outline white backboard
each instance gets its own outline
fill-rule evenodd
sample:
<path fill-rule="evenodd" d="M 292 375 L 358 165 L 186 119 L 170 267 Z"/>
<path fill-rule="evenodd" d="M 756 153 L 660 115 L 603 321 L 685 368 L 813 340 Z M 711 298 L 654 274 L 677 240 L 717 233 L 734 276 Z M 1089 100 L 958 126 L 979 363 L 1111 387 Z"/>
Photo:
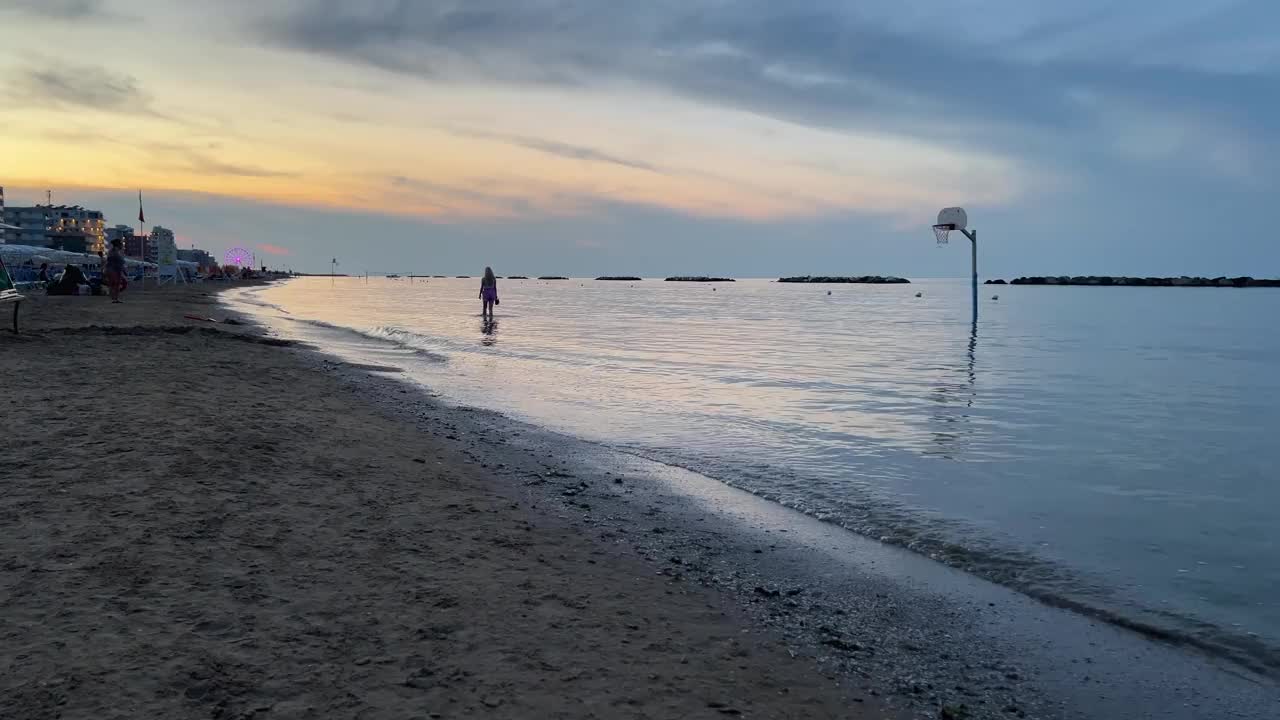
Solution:
<path fill-rule="evenodd" d="M 936 224 L 940 225 L 947 224 L 953 224 L 956 230 L 963 230 L 967 228 L 967 214 L 963 208 L 957 207 L 949 207 L 939 211 L 937 218 Z"/>

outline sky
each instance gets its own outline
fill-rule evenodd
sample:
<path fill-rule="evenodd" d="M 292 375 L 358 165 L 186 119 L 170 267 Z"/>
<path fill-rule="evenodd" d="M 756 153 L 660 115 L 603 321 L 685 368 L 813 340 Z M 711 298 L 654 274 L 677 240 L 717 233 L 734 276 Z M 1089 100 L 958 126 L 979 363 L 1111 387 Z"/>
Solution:
<path fill-rule="evenodd" d="M 250 248 L 266 265 L 325 272 L 335 256 L 341 272 L 471 274 L 491 264 L 499 274 L 729 274 L 747 278 L 798 274 L 887 274 L 952 278 L 968 274 L 967 240 L 937 248 L 930 227 L 941 206 L 964 205 L 979 236 L 983 277 L 1041 274 L 1280 275 L 1280 247 L 1274 226 L 1280 169 L 1280 4 L 1270 0 L 861 0 L 221 0 L 0 0 L 0 180 L 11 206 L 52 199 L 104 210 L 110 223 L 135 224 L 140 189 L 149 223 L 173 228 L 182 246 Z"/>

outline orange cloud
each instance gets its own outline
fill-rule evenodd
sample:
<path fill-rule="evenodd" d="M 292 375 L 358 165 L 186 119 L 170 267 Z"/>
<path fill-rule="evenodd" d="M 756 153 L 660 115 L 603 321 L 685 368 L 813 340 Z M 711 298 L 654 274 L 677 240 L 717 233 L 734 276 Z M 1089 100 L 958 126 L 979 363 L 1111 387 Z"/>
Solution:
<path fill-rule="evenodd" d="M 288 256 L 292 254 L 290 249 L 280 246 L 268 243 L 261 243 L 257 245 L 257 249 L 269 255 L 284 256 Z"/>

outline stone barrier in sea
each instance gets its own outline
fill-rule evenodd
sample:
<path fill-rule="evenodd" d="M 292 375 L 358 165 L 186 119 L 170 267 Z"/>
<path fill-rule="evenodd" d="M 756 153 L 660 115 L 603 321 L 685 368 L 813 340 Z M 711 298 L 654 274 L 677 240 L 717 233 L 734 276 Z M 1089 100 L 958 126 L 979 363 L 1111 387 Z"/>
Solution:
<path fill-rule="evenodd" d="M 505 279 L 512 280 L 525 280 L 530 279 L 526 276 L 520 275 L 510 275 Z"/>
<path fill-rule="evenodd" d="M 911 282 L 907 279 L 893 276 L 795 276 L 781 278 L 776 282 L 785 283 L 851 283 L 874 284 L 907 284 Z"/>
<path fill-rule="evenodd" d="M 568 280 L 568 278 L 564 276 L 541 276 L 536 279 L 541 280 Z"/>
<path fill-rule="evenodd" d="M 602 276 L 595 279 L 599 281 L 641 281 L 642 278 L 634 276 Z"/>
<path fill-rule="evenodd" d="M 707 276 L 675 276 L 664 278 L 668 282 L 736 282 L 735 278 L 730 278 Z"/>
<path fill-rule="evenodd" d="M 1280 279 L 1257 279 L 1245 276 L 1231 278 L 1225 277 L 1208 278 L 1183 276 L 1179 277 L 1081 276 L 1031 276 L 1015 278 L 1007 283 L 1001 279 L 985 281 L 986 285 L 1052 285 L 1075 286 L 1127 286 L 1150 287 L 1231 287 L 1236 288 L 1259 287 L 1280 287 Z"/>

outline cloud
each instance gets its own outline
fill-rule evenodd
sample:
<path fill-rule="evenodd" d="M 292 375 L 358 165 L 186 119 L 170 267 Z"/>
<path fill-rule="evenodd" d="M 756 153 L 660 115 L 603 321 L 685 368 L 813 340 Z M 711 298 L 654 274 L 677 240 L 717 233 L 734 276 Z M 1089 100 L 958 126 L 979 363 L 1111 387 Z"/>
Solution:
<path fill-rule="evenodd" d="M 97 128 L 81 126 L 45 129 L 39 133 L 40 137 L 61 143 L 85 146 L 97 144 L 122 147 L 143 154 L 148 162 L 164 168 L 195 174 L 252 178 L 286 178 L 299 176 L 293 171 L 265 168 L 223 160 L 211 154 L 224 148 L 220 141 L 178 142 L 165 142 L 141 138 L 124 134 L 113 134 Z"/>
<path fill-rule="evenodd" d="M 94 17 L 100 18 L 110 16 L 105 9 L 101 0 L 8 0 L 4 7 L 0 7 L 0 10 L 10 10 L 51 19 L 78 20 Z"/>
<path fill-rule="evenodd" d="M 547 154 L 570 159 L 609 164 L 656 173 L 663 172 L 656 165 L 642 161 L 623 157 L 593 148 L 573 144 L 526 136 L 456 128 L 446 128 L 453 134 L 468 137 L 493 140 Z"/>
<path fill-rule="evenodd" d="M 369 198 L 369 204 L 382 208 L 395 207 L 399 214 L 426 215 L 440 220 L 478 218 L 510 220 L 532 214 L 570 215 L 585 212 L 589 204 L 588 199 L 578 194 L 564 193 L 537 183 L 516 178 L 477 177 L 452 178 L 448 184 L 400 175 L 394 175 L 386 178 L 374 179 L 375 186 L 381 185 L 376 198 Z"/>
<path fill-rule="evenodd" d="M 130 75 L 113 72 L 101 66 L 72 64 L 58 60 L 48 59 L 14 71 L 9 86 L 9 102 L 14 104 L 65 110 L 72 109 L 81 110 L 86 109 L 121 113 L 158 115 L 151 107 L 152 97 L 141 88 L 136 78 Z"/>
<path fill-rule="evenodd" d="M 428 3 L 394 0 L 355 4 L 333 0 L 301 0 L 264 20 L 260 28 L 274 44 L 444 83 L 552 86 L 574 90 L 640 86 L 817 128 L 892 134 L 1033 159 L 1047 168 L 1076 161 L 1083 152 L 1122 161 L 1128 156 L 1109 153 L 1116 140 L 1107 117 L 1068 99 L 1070 88 L 1093 87 L 1169 116 L 1192 112 L 1214 116 L 1234 132 L 1266 135 L 1280 132 L 1280 104 L 1274 101 L 1280 42 L 1256 30 L 1280 20 L 1280 6 L 1243 0 L 1171 0 L 1159 15 L 1138 0 L 1046 7 L 1007 0 L 977 0 L 973 12 L 958 16 L 924 1 L 847 3 L 843 0 L 655 0 L 643 3 L 585 3 L 574 0 L 444 0 Z M 1225 74 L 1210 60 L 1221 55 L 1221 38 L 1200 36 L 1195 29 L 1209 24 L 1249 33 L 1252 72 Z M 1168 38 L 1179 38 L 1177 60 L 1167 57 Z M 1051 48 L 1034 55 L 1037 41 Z"/>
<path fill-rule="evenodd" d="M 228 176 L 258 178 L 271 178 L 294 177 L 298 174 L 291 171 L 277 170 L 227 162 L 210 156 L 198 150 L 183 147 L 176 150 L 180 160 L 176 166 L 180 169 L 197 173 Z"/>
<path fill-rule="evenodd" d="M 260 243 L 255 247 L 260 251 L 269 255 L 278 256 L 289 256 L 293 254 L 291 250 L 288 248 L 268 243 Z"/>

